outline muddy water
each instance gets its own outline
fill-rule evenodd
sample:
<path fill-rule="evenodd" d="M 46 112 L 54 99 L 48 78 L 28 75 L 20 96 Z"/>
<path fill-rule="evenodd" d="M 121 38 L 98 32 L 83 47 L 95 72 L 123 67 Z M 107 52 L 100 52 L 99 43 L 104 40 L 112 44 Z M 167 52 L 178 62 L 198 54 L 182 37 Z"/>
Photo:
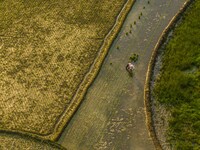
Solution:
<path fill-rule="evenodd" d="M 110 49 L 108 54 L 96 79 L 88 91 L 82 104 L 66 128 L 58 142 L 70 150 L 87 150 L 91 149 L 104 150 L 151 150 L 155 149 L 151 139 L 148 134 L 145 122 L 144 101 L 143 95 L 145 78 L 148 64 L 153 49 L 159 37 L 164 29 L 186 0 L 151 0 L 149 5 L 146 0 L 137 0 L 127 18 L 123 26 L 121 31 Z M 133 77 L 130 77 L 125 68 L 130 56 L 133 53 L 139 54 L 139 59 L 136 65 L 135 64 L 136 69 Z M 136 25 L 134 25 L 134 21 L 136 21 Z"/>

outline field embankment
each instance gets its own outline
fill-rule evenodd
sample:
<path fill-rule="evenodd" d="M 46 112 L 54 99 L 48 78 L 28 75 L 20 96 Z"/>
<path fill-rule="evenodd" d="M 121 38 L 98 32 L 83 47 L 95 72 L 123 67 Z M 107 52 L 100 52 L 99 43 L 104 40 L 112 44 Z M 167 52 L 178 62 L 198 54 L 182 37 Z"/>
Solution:
<path fill-rule="evenodd" d="M 3 150 L 29 150 L 27 149 L 36 150 L 66 150 L 66 149 L 57 144 L 53 143 L 53 142 L 30 136 L 26 134 L 17 133 L 8 131 L 0 131 L 0 149 Z"/>

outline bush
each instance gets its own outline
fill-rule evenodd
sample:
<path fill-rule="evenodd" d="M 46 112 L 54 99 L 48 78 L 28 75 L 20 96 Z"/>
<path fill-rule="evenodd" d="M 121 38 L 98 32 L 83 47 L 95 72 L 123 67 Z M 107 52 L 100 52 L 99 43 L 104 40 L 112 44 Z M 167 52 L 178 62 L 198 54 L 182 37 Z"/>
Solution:
<path fill-rule="evenodd" d="M 136 62 L 138 59 L 139 55 L 134 53 L 130 56 L 130 60 L 134 62 Z"/>

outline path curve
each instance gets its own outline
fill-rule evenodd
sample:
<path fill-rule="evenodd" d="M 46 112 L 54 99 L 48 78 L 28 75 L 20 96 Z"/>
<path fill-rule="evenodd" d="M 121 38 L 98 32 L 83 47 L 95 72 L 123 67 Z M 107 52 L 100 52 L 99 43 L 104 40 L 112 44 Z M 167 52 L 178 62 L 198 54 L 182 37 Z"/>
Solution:
<path fill-rule="evenodd" d="M 99 149 L 126 149 L 149 150 L 154 149 L 154 145 L 149 135 L 149 133 L 146 127 L 144 105 L 144 87 L 147 68 L 153 49 L 161 34 L 170 21 L 182 6 L 186 0 L 151 0 L 149 5 L 146 0 L 140 0 L 135 3 L 124 24 L 121 31 L 111 47 L 99 73 L 95 81 L 89 89 L 80 107 L 66 128 L 58 142 L 70 150 Z M 131 53 L 135 53 L 139 54 L 139 60 L 136 66 L 136 70 L 133 78 L 129 77 L 125 69 L 127 63 Z M 136 21 L 136 25 L 134 25 L 134 21 Z"/>

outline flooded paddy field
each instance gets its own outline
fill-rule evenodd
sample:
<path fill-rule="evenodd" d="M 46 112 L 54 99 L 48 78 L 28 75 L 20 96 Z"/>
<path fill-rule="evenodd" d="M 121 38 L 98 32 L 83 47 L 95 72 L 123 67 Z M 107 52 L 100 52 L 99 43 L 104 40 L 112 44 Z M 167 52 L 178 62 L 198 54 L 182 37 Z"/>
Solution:
<path fill-rule="evenodd" d="M 134 149 L 139 150 L 151 150 L 155 149 L 152 141 L 149 136 L 145 121 L 144 102 L 143 94 L 145 79 L 148 63 L 150 59 L 152 51 L 162 32 L 169 22 L 185 2 L 185 0 L 151 0 L 149 4 L 147 0 L 138 0 L 134 5 L 125 22 L 118 36 L 113 43 L 99 73 L 94 82 L 89 89 L 81 105 L 67 126 L 59 140 L 59 143 L 70 150 L 101 149 L 118 149 L 116 150 L 123 149 L 130 150 Z M 135 53 L 139 55 L 139 59 L 135 66 L 136 68 L 133 77 L 130 77 L 125 68 L 132 53 Z"/>

